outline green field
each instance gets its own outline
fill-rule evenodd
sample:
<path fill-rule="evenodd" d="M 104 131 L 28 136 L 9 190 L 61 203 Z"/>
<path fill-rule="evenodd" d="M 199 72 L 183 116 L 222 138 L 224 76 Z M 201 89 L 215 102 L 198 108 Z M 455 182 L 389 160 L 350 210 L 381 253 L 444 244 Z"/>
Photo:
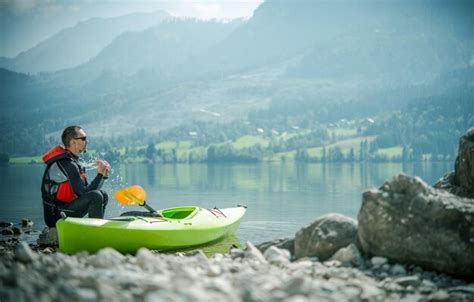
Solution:
<path fill-rule="evenodd" d="M 263 147 L 267 147 L 269 144 L 269 140 L 265 138 L 258 136 L 250 136 L 249 135 L 241 137 L 234 142 L 232 144 L 234 148 L 238 150 L 251 147 L 255 145 L 259 144 Z"/>
<path fill-rule="evenodd" d="M 377 150 L 377 155 L 383 156 L 387 156 L 389 158 L 398 157 L 396 156 L 400 157 L 402 156 L 402 152 L 403 148 L 400 146 L 394 146 L 396 147 L 385 148 L 381 148 Z"/>
<path fill-rule="evenodd" d="M 336 128 L 328 131 L 331 137 L 332 136 L 334 135 L 337 138 L 345 138 L 357 136 L 357 129 L 353 128 Z"/>
<path fill-rule="evenodd" d="M 35 156 L 31 157 L 11 157 L 9 163 L 12 164 L 32 164 L 41 163 L 43 162 L 40 156 Z"/>

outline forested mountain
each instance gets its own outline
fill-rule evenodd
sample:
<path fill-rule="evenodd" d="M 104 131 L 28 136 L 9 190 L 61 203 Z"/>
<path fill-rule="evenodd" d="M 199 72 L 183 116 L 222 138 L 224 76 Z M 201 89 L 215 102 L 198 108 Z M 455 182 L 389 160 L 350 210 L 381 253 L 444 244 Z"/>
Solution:
<path fill-rule="evenodd" d="M 231 124 L 232 133 L 209 134 L 202 142 L 211 142 L 249 133 L 260 127 L 279 132 L 293 126 L 318 131 L 341 120 L 373 119 L 377 122 L 370 128 L 360 130 L 380 137 L 378 143 L 384 144 L 383 136 L 390 137 L 390 127 L 380 123 L 395 114 L 409 115 L 404 109 L 427 105 L 428 100 L 449 104 L 463 99 L 472 100 L 472 94 L 467 93 L 472 85 L 472 73 L 474 40 L 471 34 L 474 30 L 471 14 L 473 4 L 469 1 L 370 1 L 294 1 L 266 0 L 255 12 L 253 18 L 226 23 L 180 19 L 169 20 L 140 31 L 123 33 L 102 47 L 98 54 L 80 66 L 56 72 L 27 76 L 2 70 L 1 103 L 7 105 L 2 113 L 1 130 L 9 135 L 2 137 L 0 152 L 16 155 L 34 155 L 42 152 L 64 126 L 71 123 L 84 125 L 90 135 L 105 140 L 119 136 L 130 145 L 159 137 L 159 131 L 178 128 L 196 121 L 216 125 Z M 390 139 L 391 143 L 412 145 L 416 139 L 398 140 Z M 471 107 L 462 105 L 462 109 L 472 116 Z M 28 142 L 35 147 L 18 148 Z M 310 135 L 308 140 L 321 142 Z M 465 123 L 458 123 L 456 127 L 465 127 Z"/>
<path fill-rule="evenodd" d="M 13 71 L 28 73 L 32 73 L 54 71 L 74 67 L 83 63 L 95 56 L 114 39 L 121 34 L 127 32 L 140 31 L 160 23 L 161 21 L 170 17 L 166 12 L 159 11 L 152 13 L 136 13 L 128 15 L 106 19 L 100 18 L 93 18 L 79 23 L 73 27 L 65 28 L 32 48 L 21 53 L 14 58 L 0 58 L 0 66 Z"/>

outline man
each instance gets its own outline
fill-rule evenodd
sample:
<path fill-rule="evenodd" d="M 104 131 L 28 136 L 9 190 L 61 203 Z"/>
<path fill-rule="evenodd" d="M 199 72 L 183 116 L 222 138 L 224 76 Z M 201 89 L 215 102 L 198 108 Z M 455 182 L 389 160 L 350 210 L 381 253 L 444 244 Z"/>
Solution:
<path fill-rule="evenodd" d="M 43 160 L 47 165 L 44 173 L 41 187 L 45 222 L 47 226 L 54 227 L 62 211 L 66 216 L 75 217 L 84 217 L 87 213 L 90 218 L 103 218 L 106 205 L 108 201 L 108 197 L 105 191 L 100 190 L 110 171 L 110 166 L 105 160 L 97 160 L 97 175 L 90 184 L 87 182 L 85 170 L 79 162 L 79 155 L 86 151 L 88 140 L 85 132 L 80 126 L 70 126 L 64 129 L 61 138 L 64 146 L 57 145 L 43 155 Z"/>

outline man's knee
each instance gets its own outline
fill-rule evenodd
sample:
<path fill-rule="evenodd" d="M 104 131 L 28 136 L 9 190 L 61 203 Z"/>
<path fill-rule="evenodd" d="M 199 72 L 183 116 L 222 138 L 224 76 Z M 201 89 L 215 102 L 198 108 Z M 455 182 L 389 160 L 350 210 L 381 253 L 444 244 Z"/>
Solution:
<path fill-rule="evenodd" d="M 106 203 L 106 198 L 100 190 L 94 190 L 87 193 L 87 196 L 91 203 L 96 204 L 103 204 L 105 200 Z"/>
<path fill-rule="evenodd" d="M 103 202 L 104 206 L 107 205 L 109 199 L 108 195 L 105 191 L 101 190 L 100 191 L 103 197 Z"/>

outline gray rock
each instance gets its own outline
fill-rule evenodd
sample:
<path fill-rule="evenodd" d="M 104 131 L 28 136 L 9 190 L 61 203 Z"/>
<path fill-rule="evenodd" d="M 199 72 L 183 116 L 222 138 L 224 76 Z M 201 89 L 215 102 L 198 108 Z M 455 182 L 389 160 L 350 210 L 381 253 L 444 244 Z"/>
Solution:
<path fill-rule="evenodd" d="M 297 276 L 290 278 L 287 282 L 284 287 L 285 291 L 286 292 L 290 295 L 306 294 L 307 293 L 311 290 L 311 282 L 306 278 L 304 278 L 300 276 Z"/>
<path fill-rule="evenodd" d="M 251 242 L 247 242 L 246 244 L 246 248 L 244 253 L 245 257 L 246 258 L 255 260 L 259 262 L 265 263 L 267 262 L 265 258 L 260 251 L 260 250 L 255 247 Z"/>
<path fill-rule="evenodd" d="M 97 301 L 97 294 L 93 289 L 87 288 L 78 288 L 76 289 L 75 289 L 73 294 L 75 299 L 76 298 L 79 301 Z"/>
<path fill-rule="evenodd" d="M 355 244 L 351 244 L 346 247 L 340 249 L 329 259 L 332 260 L 337 260 L 341 262 L 343 266 L 350 266 L 361 267 L 365 265 L 364 260 Z"/>
<path fill-rule="evenodd" d="M 403 266 L 399 264 L 394 264 L 396 265 L 392 266 L 391 270 L 390 270 L 393 275 L 406 275 L 406 270 Z"/>
<path fill-rule="evenodd" d="M 230 250 L 230 255 L 232 259 L 243 258 L 244 256 L 244 251 L 240 249 L 236 248 L 234 248 Z"/>
<path fill-rule="evenodd" d="M 196 249 L 198 250 L 195 250 L 183 253 L 184 256 L 189 257 L 193 257 L 197 256 L 201 258 L 201 259 L 203 258 L 207 258 L 207 257 L 201 249 Z"/>
<path fill-rule="evenodd" d="M 299 258 L 307 256 L 316 256 L 322 261 L 329 259 L 336 251 L 351 244 L 356 244 L 357 238 L 357 222 L 351 218 L 338 214 L 327 214 L 320 217 L 308 227 L 302 229 L 296 233 L 294 245 L 295 251 L 295 258 Z"/>
<path fill-rule="evenodd" d="M 153 252 L 146 248 L 141 248 L 137 251 L 136 256 L 136 261 L 142 268 L 146 268 L 152 266 L 154 266 L 157 262 L 157 254 L 153 253 Z"/>
<path fill-rule="evenodd" d="M 268 262 L 272 264 L 278 264 L 276 265 L 289 263 L 290 258 L 291 256 L 289 251 L 285 249 L 280 249 L 274 246 L 272 246 L 265 250 L 265 251 L 263 255 Z"/>
<path fill-rule="evenodd" d="M 431 301 L 447 301 L 450 297 L 447 291 L 445 290 L 438 290 L 438 291 L 428 296 L 428 300 Z"/>
<path fill-rule="evenodd" d="M 372 266 L 381 266 L 388 262 L 387 258 L 383 257 L 372 257 L 370 260 L 370 264 L 372 264 Z"/>
<path fill-rule="evenodd" d="M 16 246 L 15 251 L 15 256 L 14 254 L 15 259 L 23 263 L 29 263 L 34 261 L 37 259 L 37 255 L 33 252 L 29 245 L 25 242 L 21 242 Z"/>
<path fill-rule="evenodd" d="M 457 286 L 449 289 L 449 292 L 458 292 L 470 294 L 474 295 L 474 283 L 471 283 L 471 284 L 463 286 Z"/>
<path fill-rule="evenodd" d="M 442 190 L 435 189 L 430 187 L 420 179 L 402 175 L 398 175 L 378 189 L 371 189 L 363 194 L 363 202 L 358 216 L 359 222 L 358 235 L 361 246 L 367 254 L 382 256 L 399 263 L 409 263 L 418 265 L 429 270 L 434 270 L 464 277 L 474 277 L 474 217 L 474 200 L 458 197 Z"/>
<path fill-rule="evenodd" d="M 442 177 L 434 186 L 436 188 L 443 189 L 453 194 L 463 197 L 474 198 L 474 127 L 472 127 L 459 139 L 458 155 L 455 162 L 455 170 Z"/>
<path fill-rule="evenodd" d="M 13 231 L 13 235 L 16 236 L 18 236 L 22 234 L 21 228 L 20 230 L 18 227 L 12 227 L 11 230 Z"/>
<path fill-rule="evenodd" d="M 34 224 L 32 220 L 25 218 L 23 218 L 21 224 L 22 222 L 22 227 L 30 227 L 34 225 L 32 224 Z"/>
<path fill-rule="evenodd" d="M 14 234 L 13 230 L 10 228 L 5 228 L 7 229 L 2 229 L 0 232 L 3 235 L 9 236 L 13 236 Z"/>
<path fill-rule="evenodd" d="M 328 267 L 340 267 L 342 266 L 342 262 L 338 260 L 326 260 L 328 261 L 324 261 L 323 264 Z"/>
<path fill-rule="evenodd" d="M 455 170 L 454 183 L 459 185 L 464 191 L 466 197 L 474 197 L 474 126 L 467 131 L 465 135 L 460 138 L 459 145 L 458 157 L 455 164 Z"/>
<path fill-rule="evenodd" d="M 420 278 L 418 276 L 414 275 L 415 276 L 408 276 L 396 278 L 394 281 L 398 284 L 405 287 L 410 286 L 417 287 L 421 282 Z"/>
<path fill-rule="evenodd" d="M 42 232 L 39 236 L 37 242 L 37 244 L 41 247 L 49 247 L 47 246 L 53 247 L 57 247 L 58 245 L 58 239 L 57 232 L 56 228 L 53 228 L 45 227 Z"/>
<path fill-rule="evenodd" d="M 55 250 L 51 247 L 47 247 L 42 250 L 40 251 L 44 254 L 51 254 L 55 252 Z"/>
<path fill-rule="evenodd" d="M 102 249 L 97 252 L 97 254 L 89 258 L 89 264 L 95 267 L 100 268 L 110 268 L 118 266 L 122 261 L 125 257 L 117 251 L 114 249 L 108 247 Z"/>
<path fill-rule="evenodd" d="M 13 224 L 12 222 L 2 222 L 4 221 L 0 222 L 0 227 L 3 228 L 10 228 L 14 225 Z"/>
<path fill-rule="evenodd" d="M 263 253 L 269 248 L 269 247 L 274 246 L 281 249 L 285 249 L 289 251 L 292 256 L 294 253 L 294 238 L 281 238 L 283 239 L 278 239 L 261 243 L 255 246 Z"/>
<path fill-rule="evenodd" d="M 437 290 L 437 286 L 432 282 L 428 280 L 422 280 L 420 285 L 418 286 L 418 290 L 422 293 L 426 294 L 431 293 Z"/>

